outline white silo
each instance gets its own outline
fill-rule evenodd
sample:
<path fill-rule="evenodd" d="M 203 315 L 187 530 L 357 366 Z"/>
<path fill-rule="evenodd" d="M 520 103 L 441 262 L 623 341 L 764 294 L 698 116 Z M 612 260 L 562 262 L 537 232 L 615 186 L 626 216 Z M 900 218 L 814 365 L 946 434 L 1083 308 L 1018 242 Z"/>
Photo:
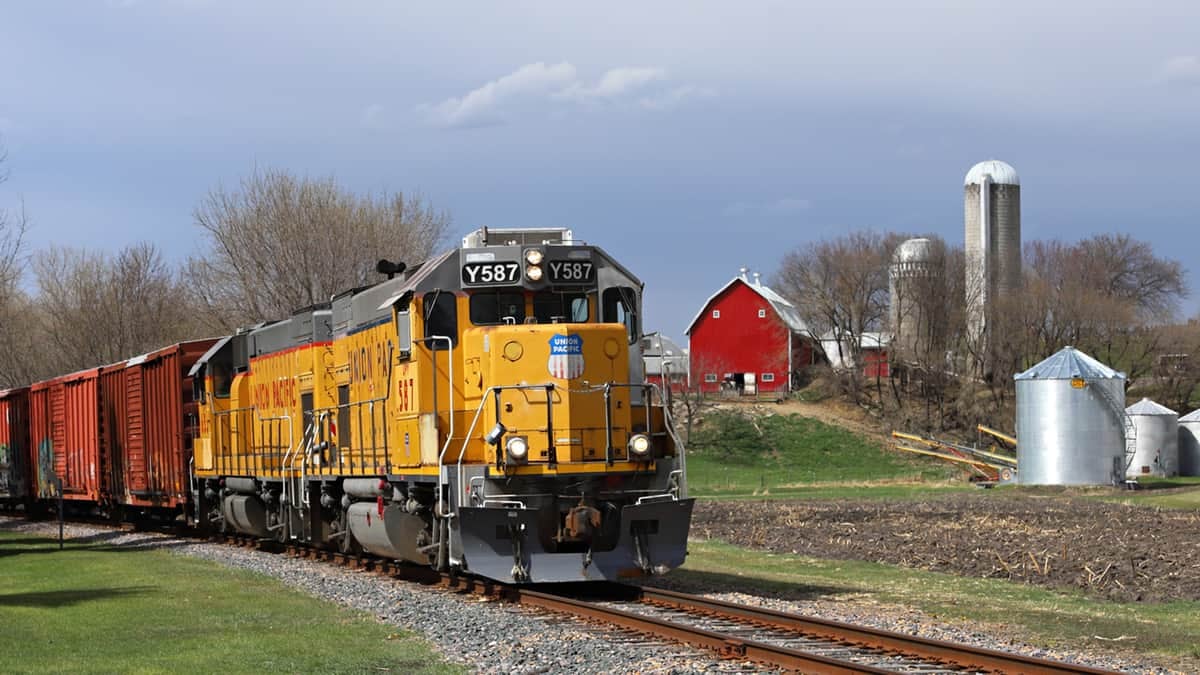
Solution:
<path fill-rule="evenodd" d="M 1067 347 L 1015 377 L 1018 483 L 1032 485 L 1098 485 L 1119 483 L 1124 477 L 1126 462 L 1126 417 L 1124 411 L 1124 391 L 1125 375 L 1071 347 Z"/>
<path fill-rule="evenodd" d="M 976 164 L 967 172 L 964 183 L 964 200 L 967 312 L 969 335 L 977 337 L 983 333 L 988 321 L 989 308 L 996 299 L 1021 288 L 1020 182 L 1016 170 L 1010 165 L 1000 160 L 989 160 Z"/>
<path fill-rule="evenodd" d="M 1178 413 L 1147 398 L 1143 399 L 1125 410 L 1136 427 L 1136 437 L 1135 452 L 1127 471 L 1129 477 L 1149 476 L 1168 477 L 1178 475 Z"/>
<path fill-rule="evenodd" d="M 927 281 L 932 276 L 933 242 L 927 238 L 914 238 L 902 242 L 895 250 L 889 272 L 890 301 L 889 306 L 890 328 L 893 334 L 893 344 L 899 359 L 913 359 L 920 355 L 922 348 L 927 348 L 932 317 L 928 316 L 929 309 Z"/>
<path fill-rule="evenodd" d="M 1178 419 L 1178 437 L 1179 471 L 1181 476 L 1200 476 L 1200 408 Z"/>

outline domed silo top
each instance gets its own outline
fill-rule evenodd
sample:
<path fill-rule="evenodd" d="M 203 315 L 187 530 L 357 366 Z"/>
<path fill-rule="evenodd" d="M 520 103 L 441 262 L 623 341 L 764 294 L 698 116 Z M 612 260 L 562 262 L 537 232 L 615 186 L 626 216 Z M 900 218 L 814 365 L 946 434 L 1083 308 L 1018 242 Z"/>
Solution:
<path fill-rule="evenodd" d="M 893 262 L 900 263 L 929 262 L 932 257 L 932 243 L 930 239 L 926 238 L 914 238 L 902 242 L 896 249 L 893 256 Z"/>
<path fill-rule="evenodd" d="M 1139 415 L 1144 416 L 1164 416 L 1174 418 L 1178 416 L 1177 412 L 1159 404 L 1147 398 L 1144 398 L 1137 403 L 1126 408 L 1126 413 L 1131 416 Z"/>
<path fill-rule="evenodd" d="M 998 160 L 987 160 L 974 165 L 967 173 L 964 182 L 964 186 L 983 184 L 984 176 L 990 176 L 992 183 L 1020 186 L 1020 182 L 1016 170 L 1008 163 Z"/>
<path fill-rule="evenodd" d="M 1200 409 L 1198 409 L 1184 416 L 1180 417 L 1178 421 L 1182 423 L 1191 422 L 1200 422 Z"/>
<path fill-rule="evenodd" d="M 1111 368 L 1080 351 L 1068 346 L 1025 371 L 1014 375 L 1014 380 L 1061 380 L 1082 379 L 1086 380 L 1125 379 L 1125 374 Z"/>

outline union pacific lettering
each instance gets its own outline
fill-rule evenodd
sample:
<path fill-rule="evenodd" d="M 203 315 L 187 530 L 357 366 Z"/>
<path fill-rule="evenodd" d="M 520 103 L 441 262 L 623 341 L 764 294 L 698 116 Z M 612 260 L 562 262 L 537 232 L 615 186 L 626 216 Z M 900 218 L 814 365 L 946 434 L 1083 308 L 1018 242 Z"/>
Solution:
<path fill-rule="evenodd" d="M 361 383 L 368 382 L 388 373 L 389 360 L 394 347 L 389 339 L 369 345 L 364 345 L 358 348 L 350 350 L 350 379 L 352 383 Z"/>
<path fill-rule="evenodd" d="M 273 381 L 255 384 L 252 389 L 252 400 L 255 407 L 260 409 L 292 407 L 296 405 L 296 395 L 297 383 L 295 379 L 281 379 Z"/>

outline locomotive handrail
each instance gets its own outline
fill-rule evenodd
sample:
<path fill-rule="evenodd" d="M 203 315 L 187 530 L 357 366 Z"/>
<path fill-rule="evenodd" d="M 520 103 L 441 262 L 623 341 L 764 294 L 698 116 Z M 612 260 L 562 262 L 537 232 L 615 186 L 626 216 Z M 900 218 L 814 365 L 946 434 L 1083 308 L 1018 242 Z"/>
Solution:
<path fill-rule="evenodd" d="M 605 458 L 606 464 L 611 467 L 614 463 L 613 448 L 611 397 L 611 389 L 616 388 L 643 389 L 643 394 L 653 386 L 647 383 L 622 383 L 608 382 L 603 386 L 605 410 L 605 423 L 606 443 Z M 651 413 L 651 405 L 644 405 L 646 412 L 646 423 L 645 427 L 648 433 L 652 426 Z"/>
<path fill-rule="evenodd" d="M 679 468 L 673 472 L 678 474 L 679 498 L 683 499 L 687 497 L 686 475 L 686 447 L 675 429 L 673 417 L 669 403 L 669 398 L 657 384 L 647 383 L 648 387 L 658 394 L 659 399 L 662 403 L 664 425 L 675 446 Z M 668 383 L 666 392 L 670 392 Z"/>
<path fill-rule="evenodd" d="M 327 416 L 335 412 L 343 410 L 361 409 L 365 406 L 371 407 L 369 412 L 372 429 L 372 444 L 370 448 L 372 457 L 375 458 L 380 447 L 374 443 L 374 433 L 375 421 L 374 404 L 379 403 L 386 403 L 389 399 L 391 391 L 390 382 L 384 395 L 364 400 L 336 404 L 319 408 L 315 408 L 311 411 L 314 415 L 318 413 Z M 383 445 L 384 459 L 387 473 L 391 473 L 391 460 L 389 452 L 387 419 L 385 410 L 383 429 Z M 360 434 L 363 427 L 360 413 L 358 422 Z M 339 434 L 345 433 L 339 430 Z"/>

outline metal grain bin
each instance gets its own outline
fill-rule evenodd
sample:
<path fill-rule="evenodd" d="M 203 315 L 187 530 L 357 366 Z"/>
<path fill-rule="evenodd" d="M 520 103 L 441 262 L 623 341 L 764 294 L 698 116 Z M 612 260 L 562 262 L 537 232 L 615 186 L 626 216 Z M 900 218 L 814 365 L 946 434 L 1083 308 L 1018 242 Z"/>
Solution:
<path fill-rule="evenodd" d="M 1147 398 L 1143 398 L 1141 401 L 1127 408 L 1126 412 L 1136 427 L 1136 450 L 1128 468 L 1129 477 L 1150 476 L 1166 477 L 1178 475 L 1178 413 Z"/>
<path fill-rule="evenodd" d="M 1114 370 L 1072 347 L 1067 347 L 1028 370 L 1016 375 L 1018 483 L 1033 485 L 1093 485 L 1117 483 L 1124 478 L 1125 468 L 1124 374 Z"/>
<path fill-rule="evenodd" d="M 1181 476 L 1200 476 L 1200 409 L 1178 419 L 1178 437 L 1179 471 Z"/>

